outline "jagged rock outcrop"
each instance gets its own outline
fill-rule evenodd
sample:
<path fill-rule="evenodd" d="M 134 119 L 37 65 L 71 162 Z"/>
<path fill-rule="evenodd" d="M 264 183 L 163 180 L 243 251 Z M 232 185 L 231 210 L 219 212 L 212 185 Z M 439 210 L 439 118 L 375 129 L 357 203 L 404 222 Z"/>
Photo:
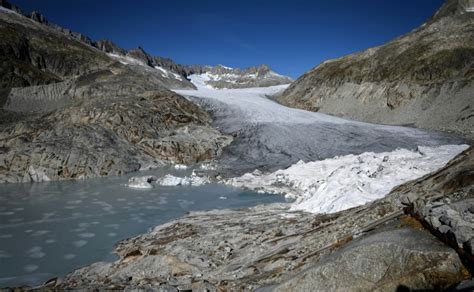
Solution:
<path fill-rule="evenodd" d="M 466 179 L 466 169 L 472 170 L 474 153 L 472 147 L 451 161 L 445 168 L 424 177 L 395 188 L 386 198 L 358 207 L 333 214 L 313 215 L 308 213 L 290 212 L 285 204 L 264 206 L 240 210 L 218 210 L 203 212 L 193 212 L 183 218 L 158 226 L 152 232 L 119 242 L 115 248 L 119 258 L 115 263 L 97 263 L 75 271 L 61 280 L 48 282 L 51 288 L 158 289 L 175 292 L 179 289 L 206 289 L 210 291 L 233 290 L 253 290 L 257 289 L 285 291 L 370 290 L 383 291 L 401 289 L 438 290 L 446 289 L 470 277 L 472 259 L 442 243 L 421 224 L 407 199 L 422 201 L 431 197 L 442 197 L 447 202 L 474 198 L 471 180 Z"/>
<path fill-rule="evenodd" d="M 118 46 L 110 40 L 104 39 L 96 42 L 95 45 L 97 48 L 104 52 L 109 53 L 117 54 L 126 55 L 126 51 Z"/>
<path fill-rule="evenodd" d="M 406 124 L 424 128 L 456 132 L 472 138 L 474 134 L 474 70 L 474 40 L 472 33 L 474 26 L 474 15 L 471 1 L 447 0 L 440 10 L 429 20 L 419 28 L 382 46 L 322 63 L 296 80 L 277 100 L 286 105 L 369 122 L 389 124 Z"/>
<path fill-rule="evenodd" d="M 137 47 L 139 48 L 132 49 L 127 52 L 127 56 L 129 56 L 133 58 L 141 61 L 149 66 L 153 66 L 154 65 L 153 58 L 141 47 Z"/>

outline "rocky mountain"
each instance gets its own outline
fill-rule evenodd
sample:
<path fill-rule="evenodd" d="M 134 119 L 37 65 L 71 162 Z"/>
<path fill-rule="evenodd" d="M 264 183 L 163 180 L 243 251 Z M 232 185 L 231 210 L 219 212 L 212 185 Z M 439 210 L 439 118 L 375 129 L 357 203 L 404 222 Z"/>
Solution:
<path fill-rule="evenodd" d="M 144 65 L 130 56 L 114 57 L 83 41 L 45 23 L 45 19 L 37 15 L 33 17 L 22 15 L 18 9 L 10 10 L 3 0 L 0 14 L 0 182 L 21 182 L 79 178 L 121 174 L 167 163 L 189 163 L 215 158 L 230 140 L 209 126 L 210 119 L 207 113 L 191 102 L 167 89 L 171 87 L 194 88 L 188 80 L 163 75 L 161 70 Z M 102 49 L 121 51 L 109 43 L 102 42 Z"/>
<path fill-rule="evenodd" d="M 210 86 L 214 88 L 240 88 L 265 87 L 292 83 L 293 80 L 289 77 L 278 74 L 266 65 L 262 65 L 251 67 L 244 69 L 227 67 L 222 65 L 218 65 L 216 66 L 187 66 L 185 69 L 190 78 L 195 82 L 202 83 L 202 85 Z"/>
<path fill-rule="evenodd" d="M 467 0 L 447 0 L 437 13 L 419 28 L 384 45 L 336 59 L 324 62 L 296 80 L 277 100 L 286 105 L 374 123 L 415 125 L 416 127 L 456 132 L 474 138 L 474 129 L 474 2 Z"/>
<path fill-rule="evenodd" d="M 191 78 L 194 82 L 215 88 L 238 88 L 265 87 L 277 85 L 288 84 L 294 81 L 290 78 L 279 74 L 270 69 L 267 65 L 262 65 L 251 67 L 244 69 L 227 67 L 222 65 L 213 66 L 205 65 L 184 65 L 175 63 L 172 59 L 157 56 L 153 57 L 141 47 L 136 48 L 128 51 L 122 49 L 109 40 L 101 40 L 92 45 L 107 53 L 111 57 L 125 64 L 143 65 L 146 68 L 150 68 L 157 69 L 162 76 L 171 80 L 175 79 L 184 82 L 188 82 Z"/>

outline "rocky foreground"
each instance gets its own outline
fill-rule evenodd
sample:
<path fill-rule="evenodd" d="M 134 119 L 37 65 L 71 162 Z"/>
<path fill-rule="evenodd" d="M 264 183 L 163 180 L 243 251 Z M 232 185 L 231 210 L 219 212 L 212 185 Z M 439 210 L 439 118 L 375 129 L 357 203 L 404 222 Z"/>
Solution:
<path fill-rule="evenodd" d="M 97 263 L 78 270 L 61 279 L 54 279 L 45 284 L 43 288 L 63 289 L 67 288 L 142 289 L 150 288 L 172 291 L 191 289 L 198 291 L 232 290 L 321 291 L 335 290 L 382 291 L 406 288 L 413 289 L 447 289 L 469 279 L 474 266 L 472 244 L 474 240 L 474 233 L 471 227 L 474 222 L 474 149 L 471 147 L 455 158 L 444 168 L 415 181 L 397 187 L 385 198 L 363 206 L 332 214 L 315 216 L 308 213 L 290 212 L 287 205 L 258 206 L 250 209 L 201 212 L 194 212 L 185 217 L 157 227 L 152 232 L 119 242 L 115 250 L 120 259 L 113 263 Z M 474 287 L 468 281 L 457 287 Z"/>

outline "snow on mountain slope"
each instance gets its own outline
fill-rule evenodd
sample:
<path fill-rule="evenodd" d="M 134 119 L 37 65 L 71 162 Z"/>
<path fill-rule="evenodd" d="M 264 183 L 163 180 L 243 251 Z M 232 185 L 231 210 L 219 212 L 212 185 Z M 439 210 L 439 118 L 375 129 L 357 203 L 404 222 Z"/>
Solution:
<path fill-rule="evenodd" d="M 263 65 L 252 67 L 245 69 L 233 68 L 222 65 L 215 66 L 200 66 L 199 71 L 187 76 L 197 84 L 199 84 L 204 87 L 221 89 L 232 88 L 241 88 L 266 87 L 286 84 L 290 84 L 293 80 L 286 76 L 281 75 L 273 71 L 268 66 Z"/>
<path fill-rule="evenodd" d="M 391 152 L 375 153 L 368 152 L 358 155 L 350 155 L 306 163 L 301 161 L 286 169 L 267 174 L 263 174 L 258 170 L 236 178 L 229 179 L 225 183 L 238 187 L 245 187 L 256 191 L 283 194 L 291 198 L 295 198 L 296 202 L 292 204 L 292 210 L 301 210 L 316 213 L 333 213 L 361 205 L 384 197 L 394 187 L 408 181 L 413 180 L 440 168 L 459 153 L 468 148 L 468 145 L 446 145 L 438 147 L 420 147 L 415 151 L 400 149 Z"/>
<path fill-rule="evenodd" d="M 192 88 L 192 84 L 187 80 L 180 75 L 165 68 L 159 65 L 151 66 L 147 63 L 145 59 L 141 58 L 134 57 L 133 55 L 128 55 L 116 53 L 110 53 L 110 52 L 106 54 L 113 59 L 125 65 L 133 66 L 137 69 L 144 70 L 150 74 L 154 74 L 162 81 L 164 86 L 168 88 Z"/>

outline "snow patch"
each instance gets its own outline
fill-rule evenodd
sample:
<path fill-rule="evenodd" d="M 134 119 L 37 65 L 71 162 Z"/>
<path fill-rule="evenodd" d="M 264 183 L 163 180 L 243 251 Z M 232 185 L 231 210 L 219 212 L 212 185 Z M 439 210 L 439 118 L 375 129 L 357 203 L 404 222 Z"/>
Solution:
<path fill-rule="evenodd" d="M 418 151 L 412 151 L 404 149 L 398 149 L 392 152 L 376 153 L 368 152 L 358 155 L 349 155 L 306 163 L 301 161 L 283 170 L 279 170 L 273 173 L 264 174 L 257 170 L 252 173 L 248 173 L 240 177 L 229 179 L 225 183 L 237 187 L 244 187 L 255 191 L 282 194 L 297 200 L 292 205 L 291 210 L 301 210 L 313 213 L 332 213 L 359 206 L 384 197 L 396 186 L 427 174 L 440 168 L 459 153 L 468 148 L 468 145 L 446 145 L 437 147 L 418 147 Z"/>
<path fill-rule="evenodd" d="M 111 53 L 107 53 L 108 56 L 116 60 L 125 65 L 138 65 L 147 66 L 143 61 L 127 56 Z"/>
<path fill-rule="evenodd" d="M 225 69 L 229 70 L 233 70 L 233 68 L 231 67 L 226 66 L 221 64 L 217 65 Z"/>
<path fill-rule="evenodd" d="M 18 13 L 14 11 L 9 9 L 2 6 L 0 6 L 0 12 L 10 13 L 12 14 L 16 14 L 20 15 Z"/>
<path fill-rule="evenodd" d="M 179 79 L 177 80 L 183 81 L 182 77 L 179 75 L 164 68 L 160 66 L 153 67 L 161 72 L 163 77 L 170 78 Z"/>
<path fill-rule="evenodd" d="M 47 171 L 46 168 L 39 166 L 35 168 L 34 166 L 30 165 L 28 169 L 28 174 L 33 182 L 45 182 L 50 181 L 50 179 L 46 174 Z"/>

